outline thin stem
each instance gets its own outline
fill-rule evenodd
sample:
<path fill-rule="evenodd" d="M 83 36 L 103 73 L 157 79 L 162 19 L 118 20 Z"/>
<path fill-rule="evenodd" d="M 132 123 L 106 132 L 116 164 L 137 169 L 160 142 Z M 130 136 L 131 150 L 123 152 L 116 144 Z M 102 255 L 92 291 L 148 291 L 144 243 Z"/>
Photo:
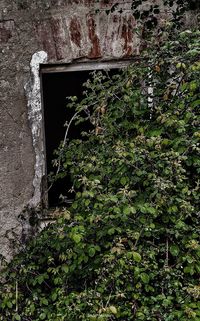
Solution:
<path fill-rule="evenodd" d="M 15 309 L 17 313 L 18 311 L 18 281 L 16 281 L 16 287 L 15 285 L 16 289 L 16 308 Z"/>
<path fill-rule="evenodd" d="M 66 129 L 64 138 L 62 146 L 62 150 L 61 148 L 58 162 L 58 167 L 56 172 L 56 176 L 60 171 L 61 165 L 61 153 L 63 150 L 66 144 L 66 142 L 68 135 L 69 130 L 72 123 L 76 117 L 79 113 L 79 112 L 80 111 L 76 112 L 70 120 L 68 124 Z M 53 182 L 52 182 L 48 189 L 43 193 L 46 194 L 47 194 L 52 187 L 53 186 Z"/>
<path fill-rule="evenodd" d="M 165 263 L 165 267 L 168 267 L 169 265 L 169 240 L 167 236 L 166 243 L 166 256 Z"/>

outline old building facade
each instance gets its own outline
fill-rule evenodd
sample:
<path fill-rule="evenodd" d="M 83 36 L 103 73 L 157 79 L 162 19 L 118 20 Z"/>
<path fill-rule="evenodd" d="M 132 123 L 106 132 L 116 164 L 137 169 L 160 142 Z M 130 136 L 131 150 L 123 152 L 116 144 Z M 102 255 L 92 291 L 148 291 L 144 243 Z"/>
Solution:
<path fill-rule="evenodd" d="M 8 258 L 12 256 L 14 247 L 21 243 L 30 229 L 28 209 L 40 206 L 42 187 L 42 180 L 45 174 L 45 154 L 43 136 L 42 106 L 40 72 L 41 64 L 56 65 L 64 64 L 68 65 L 74 62 L 96 61 L 98 62 L 117 59 L 123 59 L 137 54 L 139 45 L 135 30 L 136 24 L 130 9 L 130 1 L 123 1 L 122 5 L 123 13 L 107 12 L 116 1 L 66 0 L 1 0 L 0 5 L 0 91 L 1 100 L 0 109 L 1 114 L 0 121 L 0 203 L 0 253 Z"/>
<path fill-rule="evenodd" d="M 8 258 L 13 255 L 13 248 L 17 248 L 17 243 L 21 244 L 26 236 L 30 231 L 30 209 L 41 208 L 42 188 L 42 183 L 46 173 L 44 133 L 42 103 L 41 72 L 42 68 L 54 66 L 58 67 L 63 66 L 67 67 L 73 64 L 89 63 L 95 61 L 96 65 L 110 61 L 122 62 L 128 58 L 138 55 L 140 50 L 140 40 L 137 34 L 137 25 L 131 10 L 131 0 L 120 1 L 120 11 L 109 11 L 117 0 L 32 0 L 0 0 L 0 7 L 0 138 L 0 253 Z"/>

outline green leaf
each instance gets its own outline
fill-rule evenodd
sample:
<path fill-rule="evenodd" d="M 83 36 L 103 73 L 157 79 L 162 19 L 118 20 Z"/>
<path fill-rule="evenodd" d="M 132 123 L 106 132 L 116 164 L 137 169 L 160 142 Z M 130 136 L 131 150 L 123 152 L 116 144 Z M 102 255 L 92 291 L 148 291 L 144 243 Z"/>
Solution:
<path fill-rule="evenodd" d="M 75 243 L 78 243 L 76 244 L 80 243 L 81 239 L 81 235 L 77 234 L 74 234 L 72 237 Z"/>
<path fill-rule="evenodd" d="M 131 206 L 130 208 L 130 212 L 133 214 L 137 214 L 135 213 L 137 212 L 135 207 Z"/>
<path fill-rule="evenodd" d="M 111 228 L 108 230 L 108 234 L 111 235 L 115 234 L 115 228 Z"/>
<path fill-rule="evenodd" d="M 180 251 L 179 247 L 177 245 L 174 245 L 170 246 L 170 253 L 174 256 L 178 256 Z"/>
<path fill-rule="evenodd" d="M 38 284 L 42 284 L 44 280 L 44 275 L 39 275 L 37 278 L 37 282 Z"/>
<path fill-rule="evenodd" d="M 54 292 L 51 297 L 52 299 L 52 301 L 56 301 L 57 297 L 57 293 L 55 292 Z"/>
<path fill-rule="evenodd" d="M 117 314 L 117 310 L 115 306 L 109 306 L 109 309 L 112 314 Z"/>
<path fill-rule="evenodd" d="M 125 185 L 127 181 L 127 178 L 125 177 L 123 177 L 120 179 L 120 183 L 123 185 Z"/>
<path fill-rule="evenodd" d="M 143 283 L 147 284 L 148 282 L 149 284 L 149 278 L 148 274 L 144 273 L 142 273 L 141 272 L 140 277 Z"/>
<path fill-rule="evenodd" d="M 191 107 L 195 108 L 199 106 L 200 106 L 200 99 L 196 100 L 190 104 L 193 106 Z"/>
<path fill-rule="evenodd" d="M 69 269 L 68 265 L 64 264 L 63 266 L 62 264 L 62 270 L 66 273 L 70 272 L 69 271 Z"/>
<path fill-rule="evenodd" d="M 39 317 L 41 320 L 45 320 L 46 318 L 46 313 L 41 313 L 39 316 Z"/>
<path fill-rule="evenodd" d="M 186 266 L 184 269 L 184 273 L 192 275 L 194 274 L 194 266 L 192 265 L 188 265 L 190 266 Z"/>
<path fill-rule="evenodd" d="M 125 206 L 123 209 L 123 214 L 128 215 L 131 213 L 131 208 L 129 206 Z"/>
<path fill-rule="evenodd" d="M 149 134 L 150 137 L 156 137 L 160 136 L 163 131 L 163 129 L 157 129 L 150 131 Z"/>
<path fill-rule="evenodd" d="M 142 259 L 140 254 L 137 252 L 133 251 L 132 254 L 132 256 L 134 260 L 135 261 L 139 263 L 141 260 Z"/>
<path fill-rule="evenodd" d="M 73 209 L 77 209 L 78 205 L 77 201 L 75 201 L 72 205 Z"/>
<path fill-rule="evenodd" d="M 95 255 L 96 251 L 94 247 L 90 247 L 88 253 L 89 256 L 92 257 Z"/>
<path fill-rule="evenodd" d="M 90 204 L 90 200 L 88 199 L 86 199 L 85 202 L 85 206 L 88 206 Z"/>
<path fill-rule="evenodd" d="M 41 301 L 42 304 L 47 306 L 48 304 L 48 300 L 46 298 L 42 298 Z"/>
<path fill-rule="evenodd" d="M 12 302 L 11 301 L 7 301 L 7 306 L 8 308 L 12 308 L 13 306 Z"/>

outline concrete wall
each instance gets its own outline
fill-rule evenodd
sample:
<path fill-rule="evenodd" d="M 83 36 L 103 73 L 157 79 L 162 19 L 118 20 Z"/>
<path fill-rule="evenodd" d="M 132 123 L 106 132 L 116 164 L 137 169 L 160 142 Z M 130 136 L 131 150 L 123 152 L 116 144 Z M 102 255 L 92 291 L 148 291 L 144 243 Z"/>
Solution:
<path fill-rule="evenodd" d="M 36 207 L 40 200 L 41 194 L 40 183 L 45 172 L 43 146 L 41 139 L 42 122 L 39 71 L 40 63 L 69 63 L 78 59 L 85 61 L 95 59 L 100 60 L 129 57 L 138 53 L 139 43 L 135 32 L 136 24 L 130 9 L 130 1 L 122 1 L 123 14 L 114 12 L 107 14 L 107 10 L 117 1 L 100 0 L 98 4 L 93 0 L 0 0 L 0 7 L 0 253 L 8 258 L 13 255 L 13 249 L 17 249 L 17 243 L 22 244 L 30 230 L 29 220 L 30 212 L 26 207 Z"/>

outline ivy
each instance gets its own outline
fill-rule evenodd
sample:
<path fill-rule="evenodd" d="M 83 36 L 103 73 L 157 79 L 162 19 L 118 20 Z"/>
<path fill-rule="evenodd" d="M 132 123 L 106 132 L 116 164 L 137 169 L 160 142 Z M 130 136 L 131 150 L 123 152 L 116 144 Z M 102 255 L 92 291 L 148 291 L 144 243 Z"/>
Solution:
<path fill-rule="evenodd" d="M 199 226 L 200 122 L 199 114 L 200 92 L 199 31 L 187 30 L 158 46 L 153 46 L 138 62 L 111 78 L 106 73 L 94 72 L 85 85 L 85 98 L 80 102 L 73 96 L 67 107 L 75 109 L 74 121 L 78 123 L 90 121 L 93 127 L 90 131 L 83 133 L 82 140 L 64 140 L 57 152 L 58 158 L 55 162 L 58 166 L 57 179 L 65 175 L 71 175 L 72 189 L 76 194 L 73 204 L 56 223 L 45 228 L 1 273 L 0 294 L 0 320 L 9 321 L 13 320 L 86 321 L 92 320 L 147 321 L 200 320 L 200 288 L 199 284 L 200 260 Z"/>

